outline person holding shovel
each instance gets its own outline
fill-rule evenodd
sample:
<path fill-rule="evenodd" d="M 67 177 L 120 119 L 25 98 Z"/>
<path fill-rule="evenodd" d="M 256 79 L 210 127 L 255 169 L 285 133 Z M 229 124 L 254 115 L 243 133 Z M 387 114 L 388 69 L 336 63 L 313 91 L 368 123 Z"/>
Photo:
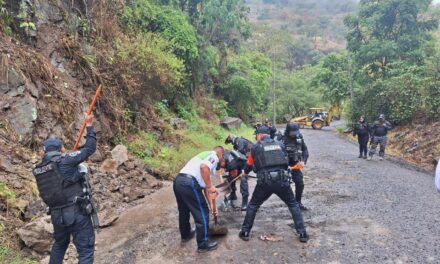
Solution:
<path fill-rule="evenodd" d="M 89 205 L 85 203 L 83 185 L 80 168 L 80 164 L 93 154 L 96 150 L 96 137 L 93 125 L 93 119 L 92 115 L 86 115 L 85 123 L 87 128 L 86 141 L 84 147 L 77 151 L 65 154 L 63 145 L 60 139 L 56 138 L 50 138 L 43 142 L 44 150 L 44 156 L 41 163 L 37 165 L 33 171 L 41 198 L 49 208 L 54 231 L 53 236 L 55 241 L 52 247 L 49 264 L 62 264 L 64 256 L 70 242 L 71 236 L 78 252 L 78 261 L 82 264 L 88 264 L 93 263 L 94 256 L 95 238 L 94 228 L 90 214 L 85 208 Z"/>
<path fill-rule="evenodd" d="M 282 144 L 276 142 L 270 138 L 270 131 L 267 127 L 263 126 L 256 129 L 256 135 L 257 143 L 255 143 L 248 158 L 244 174 L 248 174 L 254 167 L 257 174 L 257 185 L 253 193 L 247 209 L 246 214 L 239 236 L 242 240 L 247 241 L 250 239 L 250 232 L 252 228 L 256 214 L 261 205 L 274 193 L 285 202 L 292 216 L 296 230 L 299 235 L 299 240 L 304 243 L 308 241 L 308 236 L 304 224 L 300 208 L 290 185 L 291 181 L 291 176 L 288 170 L 288 163 L 287 154 Z"/>
<path fill-rule="evenodd" d="M 218 193 L 216 188 L 211 181 L 211 177 L 215 177 L 216 171 L 225 167 L 224 157 L 224 147 L 218 146 L 212 151 L 206 151 L 201 153 L 194 157 L 181 169 L 174 182 L 173 188 L 178 207 L 179 215 L 179 228 L 182 242 L 187 242 L 196 236 L 199 253 L 215 250 L 217 247 L 217 242 L 208 240 L 209 220 L 209 210 L 206 200 L 210 203 L 210 207 L 213 208 L 212 213 L 215 217 L 218 213 L 216 207 L 214 206 Z M 195 231 L 191 229 L 190 221 L 190 213 L 193 217 L 196 225 Z"/>
<path fill-rule="evenodd" d="M 230 134 L 225 140 L 225 144 L 232 144 L 235 152 L 231 152 L 234 156 L 229 165 L 233 165 L 234 169 L 226 169 L 229 173 L 228 181 L 231 182 L 231 187 L 232 191 L 228 198 L 231 202 L 231 206 L 235 207 L 233 203 L 237 198 L 236 192 L 237 188 L 236 185 L 236 181 L 232 182 L 234 178 L 241 174 L 244 168 L 245 162 L 250 151 L 252 147 L 253 143 L 247 139 Z M 240 178 L 240 192 L 242 196 L 242 201 L 241 210 L 245 212 L 248 204 L 249 190 L 248 178 L 244 176 Z"/>

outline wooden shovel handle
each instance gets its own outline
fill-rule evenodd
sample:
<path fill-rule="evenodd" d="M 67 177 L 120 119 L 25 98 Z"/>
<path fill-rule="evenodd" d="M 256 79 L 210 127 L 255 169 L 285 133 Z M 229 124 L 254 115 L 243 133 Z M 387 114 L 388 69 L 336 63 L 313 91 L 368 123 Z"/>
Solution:
<path fill-rule="evenodd" d="M 87 114 L 88 115 L 90 115 L 91 114 L 96 103 L 98 97 L 102 90 L 102 84 L 100 84 L 97 89 L 94 97 L 88 109 Z M 79 134 L 76 141 L 74 146 L 73 151 L 77 151 L 79 144 L 85 130 L 86 126 L 86 122 L 84 121 Z"/>

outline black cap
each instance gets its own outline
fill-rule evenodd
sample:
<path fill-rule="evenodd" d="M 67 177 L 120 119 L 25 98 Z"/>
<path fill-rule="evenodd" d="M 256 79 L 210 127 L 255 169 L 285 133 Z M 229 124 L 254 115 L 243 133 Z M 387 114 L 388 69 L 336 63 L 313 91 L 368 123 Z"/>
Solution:
<path fill-rule="evenodd" d="M 57 138 L 50 138 L 43 142 L 44 150 L 45 152 L 56 151 L 60 151 L 61 149 L 62 144 L 60 140 Z"/>
<path fill-rule="evenodd" d="M 270 129 L 266 126 L 260 126 L 256 128 L 255 134 L 270 134 Z"/>

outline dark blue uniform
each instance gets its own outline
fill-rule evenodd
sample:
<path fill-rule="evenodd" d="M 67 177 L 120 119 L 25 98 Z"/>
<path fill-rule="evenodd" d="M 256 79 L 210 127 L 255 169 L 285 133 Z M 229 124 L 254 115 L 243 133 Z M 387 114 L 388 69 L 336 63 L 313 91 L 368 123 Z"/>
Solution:
<path fill-rule="evenodd" d="M 248 205 L 246 215 L 239 236 L 245 240 L 249 239 L 249 232 L 251 231 L 256 214 L 261 205 L 274 193 L 287 205 L 295 224 L 295 227 L 300 236 L 301 241 L 307 237 L 301 212 L 290 185 L 290 176 L 287 171 L 288 167 L 286 154 L 282 144 L 276 142 L 267 135 L 260 141 L 255 143 L 248 158 L 247 165 L 245 169 L 245 173 L 249 173 L 254 167 L 257 174 L 257 185 L 252 195 L 252 197 Z"/>
<path fill-rule="evenodd" d="M 361 122 L 359 121 L 355 126 L 354 130 L 353 131 L 353 136 L 358 136 L 359 150 L 359 154 L 360 152 L 359 158 L 363 158 L 361 157 L 367 158 L 368 147 L 368 143 L 370 136 L 369 137 L 370 132 L 370 128 L 368 122 L 366 121 Z"/>
<path fill-rule="evenodd" d="M 246 157 L 250 153 L 252 146 L 252 142 L 244 138 L 240 137 L 235 139 L 233 143 L 233 148 L 240 153 Z M 242 196 L 242 206 L 243 208 L 248 204 L 249 191 L 248 178 L 244 175 L 240 180 L 240 192 Z M 230 200 L 237 200 L 236 192 L 237 188 L 236 186 L 236 182 L 233 182 L 231 186 L 232 191 L 229 197 Z M 237 170 L 239 176 L 242 172 L 246 162 L 237 162 L 235 169 Z M 233 179 L 233 177 L 228 177 L 228 181 L 231 182 Z"/>
<path fill-rule="evenodd" d="M 93 263 L 94 256 L 95 234 L 90 215 L 87 215 L 79 204 L 74 202 L 74 197 L 83 195 L 81 185 L 77 185 L 82 183 L 82 177 L 77 166 L 83 162 L 96 151 L 96 137 L 93 127 L 87 127 L 87 139 L 85 145 L 81 150 L 71 153 L 63 154 L 57 151 L 47 152 L 41 164 L 43 165 L 55 160 L 58 165 L 58 172 L 62 180 L 62 192 L 66 194 L 65 197 L 68 204 L 50 207 L 52 224 L 54 228 L 54 232 L 53 236 L 55 240 L 52 249 L 49 264 L 58 264 L 62 263 L 66 251 L 70 242 L 71 236 L 78 252 L 78 263 L 83 264 Z M 57 188 L 56 185 L 51 188 Z"/>
<path fill-rule="evenodd" d="M 294 167 L 297 163 L 301 162 L 307 163 L 309 155 L 308 149 L 306 145 L 302 135 L 298 131 L 297 135 L 293 137 L 288 134 L 288 128 L 285 134 L 283 143 L 288 155 L 288 162 L 290 167 Z M 302 204 L 302 196 L 304 189 L 304 185 L 303 174 L 301 170 L 292 170 L 291 173 L 293 182 L 295 183 L 295 197 L 300 206 L 306 209 Z"/>

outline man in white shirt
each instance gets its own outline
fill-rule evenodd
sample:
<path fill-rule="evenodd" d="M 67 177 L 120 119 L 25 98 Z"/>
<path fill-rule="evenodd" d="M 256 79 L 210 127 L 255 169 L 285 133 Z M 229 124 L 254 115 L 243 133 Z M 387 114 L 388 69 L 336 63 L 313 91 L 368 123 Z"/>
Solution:
<path fill-rule="evenodd" d="M 197 236 L 198 252 L 205 252 L 217 249 L 217 243 L 213 241 L 208 241 L 209 217 L 209 210 L 205 198 L 211 203 L 215 203 L 218 193 L 214 185 L 212 184 L 211 177 L 215 177 L 216 171 L 223 167 L 225 163 L 223 159 L 224 153 L 223 147 L 219 146 L 212 151 L 205 151 L 192 158 L 181 170 L 175 179 L 173 187 L 178 206 L 179 214 L 179 228 L 181 235 L 182 242 L 188 241 L 196 235 Z M 190 212 L 194 219 L 196 227 L 195 232 L 191 230 L 190 219 Z M 217 215 L 218 211 L 213 211 L 212 214 Z"/>

